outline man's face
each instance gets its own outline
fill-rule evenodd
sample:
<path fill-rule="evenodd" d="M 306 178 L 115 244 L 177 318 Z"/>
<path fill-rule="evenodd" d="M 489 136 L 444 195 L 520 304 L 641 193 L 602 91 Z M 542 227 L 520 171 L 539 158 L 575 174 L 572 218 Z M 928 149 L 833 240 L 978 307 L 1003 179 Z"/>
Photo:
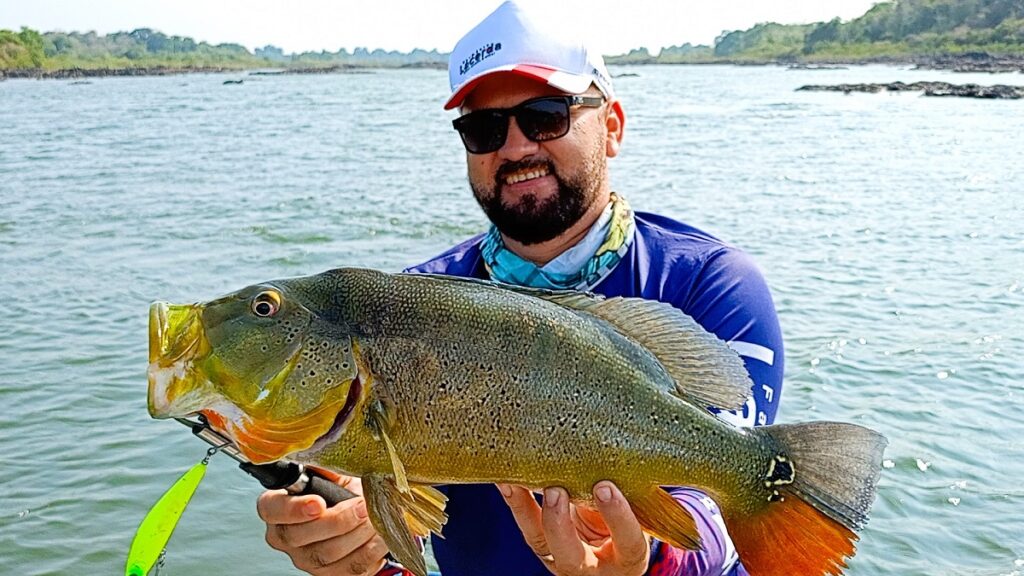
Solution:
<path fill-rule="evenodd" d="M 567 230 L 579 220 L 600 194 L 607 172 L 605 104 L 598 108 L 575 107 L 570 111 L 571 121 L 569 133 L 560 138 L 543 142 L 534 142 L 526 138 L 512 117 L 509 121 L 508 135 L 504 145 L 495 152 L 480 154 L 467 153 L 468 178 L 475 197 L 487 216 L 504 235 L 527 246 L 553 239 Z M 490 108 L 510 108 L 532 98 L 562 94 L 557 89 L 529 79 L 509 74 L 497 74 L 484 80 L 467 98 L 462 108 L 463 113 Z"/>

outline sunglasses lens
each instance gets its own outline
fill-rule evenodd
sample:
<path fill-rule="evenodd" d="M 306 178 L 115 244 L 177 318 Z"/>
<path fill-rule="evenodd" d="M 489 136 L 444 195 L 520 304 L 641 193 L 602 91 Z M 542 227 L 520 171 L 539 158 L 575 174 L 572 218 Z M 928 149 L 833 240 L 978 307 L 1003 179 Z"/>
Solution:
<path fill-rule="evenodd" d="M 530 141 L 541 142 L 560 138 L 568 133 L 570 125 L 570 112 L 569 101 L 564 97 L 545 97 L 527 101 L 511 109 L 481 110 L 464 115 L 453 122 L 461 137 L 466 148 L 470 153 L 483 154 L 496 151 L 504 145 L 507 135 L 510 115 L 515 117 L 518 127 Z"/>
<path fill-rule="evenodd" d="M 538 99 L 524 103 L 517 111 L 516 118 L 519 127 L 527 138 L 536 142 L 547 141 L 562 137 L 568 132 L 570 124 L 569 108 L 568 103 L 564 98 L 552 98 L 550 99 Z"/>
<path fill-rule="evenodd" d="M 477 154 L 489 153 L 499 149 L 504 143 L 507 135 L 508 119 L 503 111 L 493 110 L 482 110 L 470 113 L 457 119 L 455 125 L 467 150 L 472 153 Z"/>

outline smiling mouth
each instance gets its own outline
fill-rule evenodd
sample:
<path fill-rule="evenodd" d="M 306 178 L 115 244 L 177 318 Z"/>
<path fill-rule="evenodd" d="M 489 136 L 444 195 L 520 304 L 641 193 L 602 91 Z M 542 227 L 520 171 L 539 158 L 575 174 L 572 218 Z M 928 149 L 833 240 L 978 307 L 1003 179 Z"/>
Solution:
<path fill-rule="evenodd" d="M 517 171 L 504 177 L 504 183 L 507 185 L 511 185 L 530 180 L 536 179 L 550 174 L 548 167 L 543 166 L 534 168 Z"/>

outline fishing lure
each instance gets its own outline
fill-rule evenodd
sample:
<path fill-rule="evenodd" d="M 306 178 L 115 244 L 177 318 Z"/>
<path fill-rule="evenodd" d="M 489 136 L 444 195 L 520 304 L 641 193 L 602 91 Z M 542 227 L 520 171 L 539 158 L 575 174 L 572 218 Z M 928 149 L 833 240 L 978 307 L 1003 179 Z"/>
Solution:
<path fill-rule="evenodd" d="M 208 450 L 205 458 L 181 476 L 163 495 L 153 506 L 141 522 L 131 545 L 126 562 L 125 576 L 146 576 L 161 559 L 166 545 L 180 518 L 206 472 L 210 459 L 221 447 L 213 447 Z"/>
<path fill-rule="evenodd" d="M 305 467 L 300 464 L 282 461 L 258 465 L 250 463 L 230 441 L 211 428 L 201 414 L 197 422 L 184 418 L 177 418 L 178 422 L 189 427 L 193 434 L 212 446 L 207 452 L 206 457 L 178 479 L 153 506 L 142 521 L 132 542 L 126 563 L 125 576 L 146 576 L 156 564 L 159 571 L 164 555 L 166 544 L 191 498 L 205 474 L 210 458 L 215 454 L 222 451 L 238 462 L 241 469 L 258 480 L 266 489 L 283 489 L 294 495 L 314 494 L 320 496 L 330 506 L 356 496 L 338 484 L 323 471 Z"/>

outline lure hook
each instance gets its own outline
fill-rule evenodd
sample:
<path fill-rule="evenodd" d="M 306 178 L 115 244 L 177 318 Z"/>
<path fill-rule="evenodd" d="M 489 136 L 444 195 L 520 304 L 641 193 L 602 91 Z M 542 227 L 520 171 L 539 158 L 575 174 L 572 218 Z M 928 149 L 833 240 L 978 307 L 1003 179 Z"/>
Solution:
<path fill-rule="evenodd" d="M 215 454 L 221 450 L 231 445 L 231 442 L 226 442 L 224 444 L 212 447 L 207 450 L 205 458 L 202 459 L 202 464 L 206 465 Z"/>

